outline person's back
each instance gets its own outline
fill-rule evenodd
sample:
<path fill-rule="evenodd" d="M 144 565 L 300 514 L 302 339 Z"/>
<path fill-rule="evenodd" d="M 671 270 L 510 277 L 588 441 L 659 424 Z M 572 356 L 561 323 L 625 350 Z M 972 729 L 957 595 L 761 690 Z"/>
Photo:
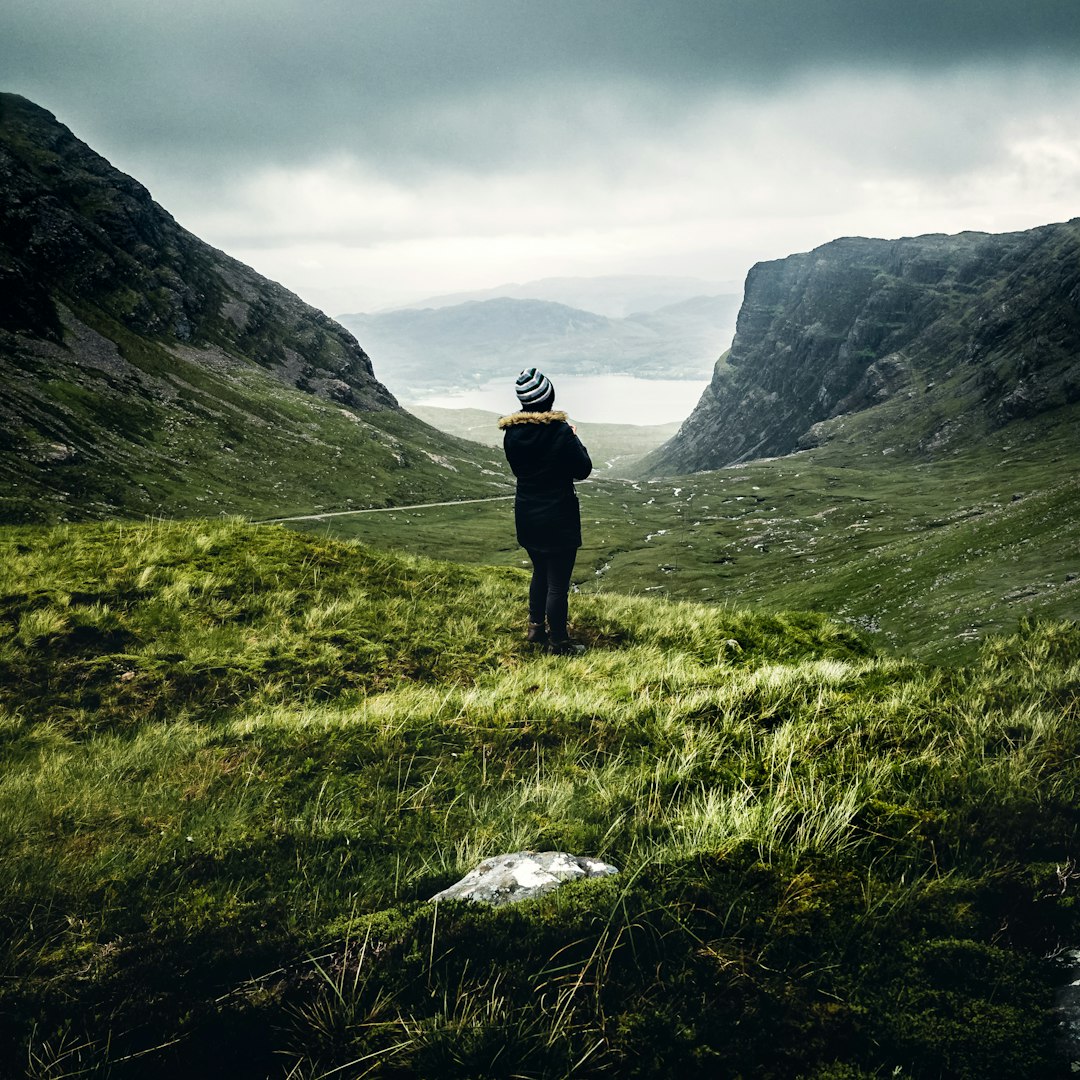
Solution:
<path fill-rule="evenodd" d="M 536 412 L 523 411 L 501 419 L 499 423 L 504 432 L 504 449 L 509 464 L 517 479 L 518 501 L 520 512 L 517 516 L 518 541 L 523 547 L 544 550 L 579 547 L 581 543 L 579 511 L 573 481 L 585 479 L 591 472 L 592 464 L 585 449 L 568 423 L 565 413 L 552 411 Z"/>
<path fill-rule="evenodd" d="M 568 590 L 577 548 L 581 546 L 580 513 L 573 481 L 587 478 L 592 468 L 591 459 L 563 412 L 551 411 L 555 392 L 549 381 L 535 369 L 528 369 L 517 378 L 517 394 L 523 410 L 500 419 L 507 460 L 517 479 L 515 522 L 518 542 L 526 549 L 533 564 L 533 579 L 530 587 L 528 640 L 538 643 L 549 641 L 554 652 L 580 651 L 580 647 L 569 641 L 566 622 Z"/>

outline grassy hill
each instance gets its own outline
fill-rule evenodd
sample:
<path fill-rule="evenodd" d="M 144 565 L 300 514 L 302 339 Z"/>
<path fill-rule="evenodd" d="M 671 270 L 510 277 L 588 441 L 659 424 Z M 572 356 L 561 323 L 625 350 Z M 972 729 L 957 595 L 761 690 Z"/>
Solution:
<path fill-rule="evenodd" d="M 823 611 L 862 629 L 879 649 L 947 662 L 975 656 L 985 636 L 1012 632 L 1022 616 L 1080 619 L 1080 447 L 1075 436 L 1075 406 L 1014 423 L 963 450 L 930 461 L 898 452 L 886 455 L 841 443 L 794 455 L 686 476 L 636 482 L 600 478 L 579 486 L 584 542 L 573 578 L 583 592 L 602 590 L 720 603 L 771 611 L 805 607 Z M 521 566 L 526 555 L 515 543 L 510 503 L 490 503 L 333 519 L 333 534 L 377 545 L 475 563 Z"/>
<path fill-rule="evenodd" d="M 520 639 L 527 577 L 515 569 L 456 566 L 267 526 L 199 521 L 9 528 L 0 533 L 0 885 L 1 890 L 0 1059 L 38 1076 L 723 1077 L 1050 1077 L 1068 1074 L 1053 1045 L 1053 950 L 1076 939 L 1076 832 L 1080 817 L 1080 721 L 1076 624 L 1044 621 L 987 641 L 968 665 L 952 669 L 875 656 L 851 628 L 816 615 L 779 614 L 599 593 L 573 597 L 572 622 L 591 651 L 573 660 L 530 653 Z M 523 848 L 565 848 L 619 865 L 618 877 L 568 886 L 547 898 L 502 911 L 423 902 L 486 855 Z"/>
<path fill-rule="evenodd" d="M 40 372 L 22 371 L 8 385 L 8 406 L 23 416 L 49 416 L 31 435 L 18 424 L 8 431 L 16 444 L 0 450 L 0 520 L 11 523 L 164 514 L 170 516 L 243 513 L 255 517 L 499 494 L 511 490 L 503 456 L 446 435 L 397 410 L 368 412 L 313 397 L 250 366 L 208 371 L 199 363 L 148 351 L 142 361 L 154 380 L 174 391 L 170 401 L 116 393 L 92 376 L 42 378 Z M 52 397 L 46 408 L 40 399 L 43 386 Z"/>

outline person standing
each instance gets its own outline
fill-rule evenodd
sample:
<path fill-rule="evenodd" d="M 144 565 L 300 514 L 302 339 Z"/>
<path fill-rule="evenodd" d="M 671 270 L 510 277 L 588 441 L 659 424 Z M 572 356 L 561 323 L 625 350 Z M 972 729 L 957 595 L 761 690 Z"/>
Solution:
<path fill-rule="evenodd" d="M 497 424 L 504 433 L 504 453 L 517 481 L 515 501 L 515 526 L 518 543 L 527 551 L 533 567 L 529 593 L 529 623 L 526 637 L 529 642 L 547 646 L 548 652 L 570 655 L 584 651 L 584 646 L 568 638 L 568 593 L 577 550 L 582 544 L 579 505 L 573 481 L 586 479 L 592 471 L 592 460 L 563 411 L 553 411 L 555 392 L 550 380 L 534 368 L 528 368 L 516 378 L 516 391 L 521 411 L 502 417 Z"/>

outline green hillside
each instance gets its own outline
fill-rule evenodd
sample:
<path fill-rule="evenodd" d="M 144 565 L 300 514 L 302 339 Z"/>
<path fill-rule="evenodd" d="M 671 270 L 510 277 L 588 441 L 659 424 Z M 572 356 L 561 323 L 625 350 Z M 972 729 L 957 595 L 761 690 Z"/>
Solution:
<path fill-rule="evenodd" d="M 175 393 L 166 404 L 113 392 L 105 381 L 24 370 L 9 382 L 7 405 L 26 417 L 43 416 L 40 430 L 10 429 L 8 435 L 24 444 L 0 455 L 0 520 L 11 523 L 164 514 L 170 516 L 243 513 L 253 517 L 497 494 L 511 489 L 502 457 L 470 443 L 453 439 L 396 410 L 366 412 L 313 397 L 250 366 L 216 371 L 151 348 L 138 350 L 140 362 Z"/>
<path fill-rule="evenodd" d="M 0 93 L 0 382 L 0 522 L 19 523 L 127 516 L 244 513 L 262 517 L 318 509 L 492 494 L 504 489 L 505 468 L 498 456 L 445 435 L 407 415 L 374 376 L 369 358 L 348 331 L 289 291 L 185 231 L 137 181 L 114 168 L 43 109 L 16 95 Z"/>
<path fill-rule="evenodd" d="M 945 662 L 974 657 L 984 636 L 1012 632 L 1022 616 L 1080 619 L 1080 445 L 1076 438 L 1077 406 L 1018 421 L 962 450 L 934 460 L 864 450 L 841 443 L 794 455 L 681 477 L 635 482 L 600 479 L 579 485 L 584 541 L 573 579 L 584 593 L 597 589 L 752 607 L 756 610 L 816 609 L 862 629 L 879 649 Z M 502 502 L 337 518 L 325 525 L 338 535 L 385 547 L 476 563 L 522 566 L 526 554 L 515 544 L 511 504 Z"/>
<path fill-rule="evenodd" d="M 526 578 L 519 570 L 456 566 L 267 526 L 201 521 L 9 528 L 0 533 L 0 887 L 3 891 L 0 1059 L 34 1076 L 423 1077 L 1055 1077 L 1069 1070 L 1055 1055 L 1051 988 L 1065 977 L 1046 956 L 1078 937 L 1075 907 L 1080 745 L 1076 624 L 1044 622 L 986 642 L 968 666 L 950 669 L 875 656 L 850 628 L 817 615 L 776 614 L 600 593 L 572 597 L 572 621 L 590 651 L 573 660 L 530 653 L 520 638 Z M 562 848 L 614 862 L 621 874 L 500 911 L 423 901 L 489 854 L 526 848 Z"/>

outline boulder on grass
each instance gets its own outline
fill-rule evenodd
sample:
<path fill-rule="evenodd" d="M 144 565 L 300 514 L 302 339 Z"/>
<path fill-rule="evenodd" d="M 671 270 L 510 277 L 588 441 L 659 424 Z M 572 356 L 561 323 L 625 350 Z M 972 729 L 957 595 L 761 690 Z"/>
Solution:
<path fill-rule="evenodd" d="M 616 867 L 594 859 L 555 851 L 542 852 L 522 851 L 492 857 L 483 861 L 458 882 L 432 897 L 431 902 L 446 900 L 467 900 L 497 906 L 529 899 L 549 893 L 565 882 L 586 877 L 610 876 L 618 872 Z"/>

